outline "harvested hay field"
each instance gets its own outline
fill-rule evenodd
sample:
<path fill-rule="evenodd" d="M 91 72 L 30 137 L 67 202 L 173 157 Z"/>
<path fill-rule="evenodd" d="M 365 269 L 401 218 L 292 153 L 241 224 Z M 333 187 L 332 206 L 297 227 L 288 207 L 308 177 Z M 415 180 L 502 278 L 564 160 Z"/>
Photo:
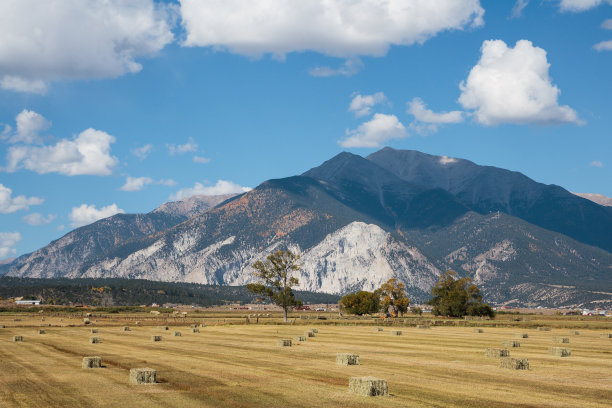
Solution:
<path fill-rule="evenodd" d="M 206 330 L 193 334 L 189 328 L 193 321 L 143 320 L 142 326 L 135 325 L 134 316 L 93 317 L 98 319 L 99 336 L 105 340 L 99 344 L 90 344 L 91 327 L 78 318 L 45 317 L 50 324 L 44 336 L 28 336 L 23 343 L 13 343 L 13 336 L 35 332 L 40 325 L 40 317 L 20 316 L 21 322 L 0 314 L 0 323 L 6 326 L 0 333 L 0 407 L 8 407 L 237 407 L 439 407 L 607 407 L 612 397 L 612 343 L 599 335 L 612 331 L 612 324 L 596 329 L 580 327 L 580 336 L 572 338 L 572 358 L 561 358 L 548 354 L 552 336 L 565 336 L 572 327 L 557 320 L 550 332 L 538 332 L 536 320 L 530 327 L 521 326 L 520 331 L 528 334 L 511 358 L 529 360 L 529 370 L 501 369 L 499 358 L 485 358 L 482 351 L 497 346 L 518 331 L 516 326 L 495 327 L 492 321 L 483 321 L 484 332 L 475 337 L 473 323 L 470 327 L 436 326 L 434 331 L 402 326 L 403 336 L 380 335 L 373 322 L 369 325 L 318 324 L 318 335 L 291 347 L 277 347 L 276 339 L 292 339 L 314 325 L 312 320 L 294 324 L 224 324 L 223 318 L 207 319 Z M 389 395 L 370 398 L 348 392 L 351 377 L 372 377 L 387 380 Z M 145 385 L 130 384 L 130 368 L 148 367 L 156 372 L 156 383 Z M 360 365 L 338 365 L 334 360 L 338 353 L 348 352 L 359 355 Z M 160 325 L 167 325 L 173 331 L 182 331 L 182 337 L 164 336 L 163 342 L 151 342 L 151 336 L 160 335 Z M 100 356 L 102 368 L 82 369 L 83 357 Z M 128 336 L 121 329 L 128 324 L 132 330 Z"/>

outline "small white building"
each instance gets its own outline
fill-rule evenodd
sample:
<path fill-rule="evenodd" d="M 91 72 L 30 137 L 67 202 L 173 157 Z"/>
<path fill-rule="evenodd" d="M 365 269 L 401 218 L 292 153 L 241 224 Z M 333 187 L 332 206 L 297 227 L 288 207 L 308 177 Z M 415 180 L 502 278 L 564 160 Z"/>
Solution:
<path fill-rule="evenodd" d="M 14 302 L 18 305 L 40 305 L 41 301 L 42 300 L 17 300 Z"/>

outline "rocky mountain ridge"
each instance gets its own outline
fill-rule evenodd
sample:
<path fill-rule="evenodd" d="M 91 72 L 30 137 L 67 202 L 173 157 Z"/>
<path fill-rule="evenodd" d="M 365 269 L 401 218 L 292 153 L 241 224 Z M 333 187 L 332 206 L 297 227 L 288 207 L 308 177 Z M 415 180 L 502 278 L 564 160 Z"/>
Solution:
<path fill-rule="evenodd" d="M 602 248 L 608 241 L 593 236 L 600 248 L 581 241 L 579 232 L 573 237 L 528 221 L 536 214 L 543 196 L 550 202 L 549 188 L 517 173 L 475 165 L 470 162 L 407 151 L 384 150 L 366 158 L 344 152 L 300 176 L 266 181 L 250 192 L 230 198 L 187 219 L 177 218 L 176 209 L 192 208 L 189 204 L 164 206 L 171 214 L 156 210 L 146 216 L 170 217 L 165 225 L 139 221 L 129 226 L 120 225 L 116 220 L 100 222 L 73 231 L 75 237 L 61 247 L 55 243 L 3 266 L 10 276 L 91 278 L 114 277 L 240 286 L 253 280 L 250 265 L 276 249 L 288 248 L 301 253 L 300 289 L 340 294 L 359 289 L 373 290 L 392 276 L 406 284 L 413 301 L 424 301 L 442 271 L 451 268 L 471 277 L 482 287 L 488 301 L 529 305 L 550 305 L 612 304 L 612 253 Z M 563 203 L 552 205 L 557 213 L 547 219 L 575 219 L 576 208 L 598 215 L 598 205 L 578 197 L 568 199 L 564 189 L 552 188 Z M 97 247 L 95 237 L 112 236 Z M 107 231 L 112 223 L 121 233 Z M 457 166 L 451 173 L 445 168 L 450 164 Z M 73 250 L 82 255 L 71 257 Z M 501 186 L 491 186 L 496 179 Z"/>

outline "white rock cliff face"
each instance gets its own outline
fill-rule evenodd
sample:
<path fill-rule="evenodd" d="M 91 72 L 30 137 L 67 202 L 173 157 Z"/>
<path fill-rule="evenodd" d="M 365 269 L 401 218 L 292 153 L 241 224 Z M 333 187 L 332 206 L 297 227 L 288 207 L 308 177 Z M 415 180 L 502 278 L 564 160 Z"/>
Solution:
<path fill-rule="evenodd" d="M 113 259 L 98 263 L 86 270 L 82 277 L 107 277 L 140 278 L 165 281 L 182 281 L 206 284 L 242 285 L 254 281 L 250 265 L 280 247 L 285 246 L 301 254 L 302 271 L 299 277 L 299 289 L 332 293 L 344 293 L 350 290 L 373 290 L 394 276 L 411 288 L 426 292 L 434 285 L 441 272 L 415 248 L 394 240 L 391 235 L 376 225 L 354 222 L 328 235 L 318 244 L 303 252 L 295 243 L 277 240 L 264 249 L 244 248 L 235 242 L 234 235 L 197 251 L 193 250 L 199 237 L 187 231 L 168 243 L 161 239 L 148 247 L 131 254 L 123 260 Z"/>
<path fill-rule="evenodd" d="M 418 288 L 423 291 L 428 291 L 436 282 L 440 273 L 417 249 L 395 241 L 388 232 L 375 225 L 358 222 L 354 222 L 329 235 L 317 245 L 304 253 L 302 258 L 303 272 L 300 278 L 300 288 L 306 290 L 318 290 L 331 293 L 341 293 L 351 289 L 374 290 L 389 279 L 395 277 L 409 287 Z"/>

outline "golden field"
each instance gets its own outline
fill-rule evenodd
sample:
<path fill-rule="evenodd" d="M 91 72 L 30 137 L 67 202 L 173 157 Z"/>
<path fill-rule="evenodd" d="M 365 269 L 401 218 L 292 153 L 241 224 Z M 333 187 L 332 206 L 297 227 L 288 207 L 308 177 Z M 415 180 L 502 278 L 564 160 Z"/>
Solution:
<path fill-rule="evenodd" d="M 612 339 L 602 338 L 601 334 L 612 333 L 612 319 L 553 316 L 533 316 L 527 321 L 514 322 L 508 315 L 489 321 L 449 322 L 454 326 L 433 326 L 429 329 L 398 326 L 378 332 L 372 320 L 295 320 L 294 324 L 279 324 L 278 316 L 260 319 L 259 324 L 245 324 L 244 313 L 194 313 L 184 319 L 140 314 L 103 314 L 91 316 L 91 325 L 84 325 L 82 315 L 0 313 L 0 350 L 0 407 L 336 407 L 609 407 L 612 400 Z M 530 370 L 499 369 L 497 358 L 484 358 L 486 347 L 502 348 L 502 340 L 520 340 L 520 348 L 510 348 L 510 357 L 529 358 Z M 372 376 L 387 380 L 390 395 L 386 397 L 363 397 L 348 393 L 349 377 Z M 149 367 L 157 370 L 158 384 L 134 385 L 129 383 L 129 368 Z M 278 347 L 275 340 L 300 335 L 313 326 L 319 330 L 315 337 L 289 347 Z M 337 366 L 334 357 L 342 351 L 360 355 L 360 366 Z M 81 369 L 83 356 L 101 356 L 103 369 Z M 564 358 L 548 355 L 548 347 L 570 347 L 572 355 Z M 553 337 L 570 337 L 570 344 L 554 344 Z M 198 333 L 192 333 L 189 325 L 205 323 Z M 90 344 L 89 339 L 94 336 L 103 339 L 101 344 Z M 152 335 L 162 335 L 162 342 L 151 342 Z M 402 330 L 402 336 L 390 336 L 390 330 Z M 528 338 L 516 339 L 515 333 L 528 333 Z M 537 331 L 538 326 L 550 326 L 552 331 Z M 15 335 L 23 335 L 23 342 L 12 342 Z M 580 335 L 569 335 L 570 330 L 580 330 Z M 474 327 L 482 327 L 483 333 L 475 333 Z M 173 336 L 174 331 L 181 331 L 182 337 Z M 123 326 L 129 326 L 132 331 L 123 331 Z"/>

